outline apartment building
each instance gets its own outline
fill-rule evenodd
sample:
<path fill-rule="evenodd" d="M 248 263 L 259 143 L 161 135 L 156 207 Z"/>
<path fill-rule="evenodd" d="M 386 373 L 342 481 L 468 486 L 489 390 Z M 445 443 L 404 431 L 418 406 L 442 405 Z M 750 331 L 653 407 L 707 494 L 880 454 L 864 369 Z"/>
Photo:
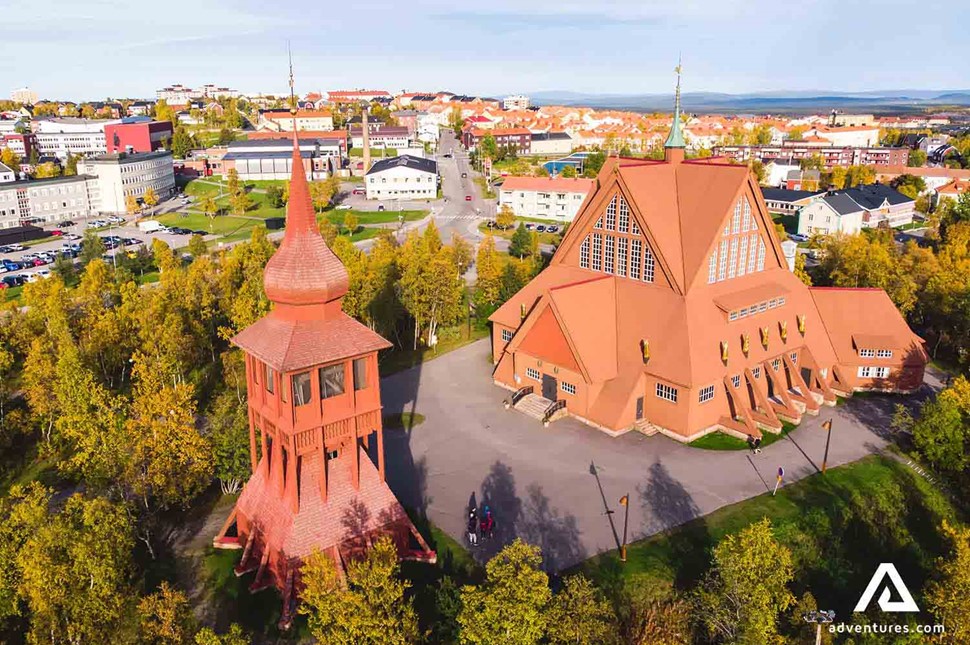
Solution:
<path fill-rule="evenodd" d="M 579 211 L 586 197 L 594 188 L 596 183 L 593 179 L 570 178 L 507 177 L 500 188 L 499 195 L 499 205 L 510 207 L 517 216 L 523 217 L 548 219 L 562 223 L 571 221 Z"/>
<path fill-rule="evenodd" d="M 434 199 L 437 195 L 438 182 L 437 165 L 435 161 L 410 155 L 402 155 L 395 157 L 376 161 L 366 173 L 365 184 L 367 199 Z"/>
<path fill-rule="evenodd" d="M 786 141 L 781 146 L 758 145 L 714 146 L 713 155 L 727 158 L 740 163 L 746 163 L 751 160 L 759 160 L 764 163 L 781 162 L 796 165 L 801 160 L 818 155 L 823 157 L 826 167 L 860 165 L 907 165 L 909 149 L 905 147 L 860 147 L 831 145 L 817 142 L 802 142 Z"/>
<path fill-rule="evenodd" d="M 160 199 L 164 199 L 175 193 L 175 185 L 172 154 L 166 150 L 148 153 L 114 153 L 84 160 L 79 169 L 89 176 L 90 185 L 89 191 L 92 210 L 104 213 L 126 213 L 126 198 L 132 196 L 139 200 L 148 188 L 152 188 Z"/>
<path fill-rule="evenodd" d="M 876 183 L 837 191 L 830 191 L 802 207 L 798 213 L 798 233 L 803 235 L 842 233 L 852 234 L 860 232 L 862 228 L 894 227 L 912 223 L 915 210 L 915 200 L 886 185 Z"/>
<path fill-rule="evenodd" d="M 90 177 L 77 175 L 73 176 L 34 180 L 6 181 L 0 184 L 0 229 L 16 227 L 31 223 L 44 224 L 53 224 L 68 219 L 76 219 L 86 217 L 92 212 L 90 196 Z"/>
<path fill-rule="evenodd" d="M 528 109 L 531 103 L 530 102 L 530 97 L 520 94 L 503 97 L 502 104 L 504 110 Z"/>
<path fill-rule="evenodd" d="M 61 159 L 67 159 L 68 155 L 92 156 L 107 153 L 105 134 L 105 126 L 121 123 L 121 119 L 97 120 L 68 117 L 37 119 L 31 122 L 39 156 L 55 156 Z"/>

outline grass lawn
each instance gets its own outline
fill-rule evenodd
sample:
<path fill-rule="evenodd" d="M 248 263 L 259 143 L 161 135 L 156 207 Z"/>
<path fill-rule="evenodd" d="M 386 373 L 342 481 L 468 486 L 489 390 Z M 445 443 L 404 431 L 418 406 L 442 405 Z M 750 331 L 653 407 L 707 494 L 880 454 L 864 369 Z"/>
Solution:
<path fill-rule="evenodd" d="M 487 182 L 484 177 L 478 176 L 474 178 L 474 182 L 478 185 L 481 191 L 482 197 L 489 199 L 497 197 Z"/>
<path fill-rule="evenodd" d="M 432 349 L 419 345 L 418 350 L 407 349 L 392 348 L 384 352 L 379 359 L 379 370 L 382 377 L 414 366 L 488 336 L 489 332 L 487 326 L 480 326 L 472 323 L 470 336 L 466 324 L 453 327 L 439 329 L 438 335 L 439 341 L 436 347 Z"/>
<path fill-rule="evenodd" d="M 318 215 L 318 220 L 325 214 L 333 224 L 342 227 L 347 214 L 352 213 L 357 217 L 358 225 L 364 226 L 376 224 L 397 223 L 402 212 L 406 221 L 414 221 L 419 220 L 426 216 L 429 211 L 421 210 L 404 210 L 366 211 L 354 209 L 342 210 L 330 209 L 324 211 L 323 215 Z"/>
<path fill-rule="evenodd" d="M 4 297 L 5 302 L 10 301 L 16 301 L 20 304 L 22 294 L 23 286 L 18 286 L 16 287 L 11 287 L 4 289 L 0 293 L 2 293 Z"/>
<path fill-rule="evenodd" d="M 217 181 L 213 177 L 203 178 L 190 180 L 184 187 L 184 193 L 191 196 L 200 197 L 213 196 L 219 194 L 220 190 L 224 190 L 224 185 L 220 186 Z"/>
<path fill-rule="evenodd" d="M 789 234 L 797 233 L 798 221 L 797 215 L 772 215 L 773 219 L 775 223 L 781 223 Z"/>
<path fill-rule="evenodd" d="M 692 447 L 709 450 L 748 450 L 749 447 L 747 442 L 730 435 L 719 432 L 714 432 L 697 439 L 687 444 Z M 786 422 L 782 422 L 783 426 L 781 432 L 777 434 L 765 431 L 762 434 L 762 440 L 761 447 L 766 447 L 780 440 L 797 427 L 793 424 Z"/>
<path fill-rule="evenodd" d="M 959 520 L 958 512 L 940 490 L 898 462 L 884 456 L 872 456 L 780 488 L 775 498 L 768 493 L 721 509 L 661 534 L 633 543 L 628 548 L 628 562 L 620 563 L 616 551 L 600 554 L 575 567 L 600 583 L 601 587 L 631 584 L 687 590 L 695 587 L 709 568 L 711 549 L 724 537 L 766 517 L 772 521 L 776 538 L 792 551 L 796 574 L 791 588 L 797 597 L 809 589 L 823 607 L 835 609 L 839 616 L 848 616 L 864 587 L 880 562 L 894 562 L 912 592 L 920 589 L 931 575 L 937 558 L 947 550 L 938 530 L 942 519 Z M 662 513 L 662 507 L 683 507 L 693 504 L 689 494 L 662 472 L 654 472 L 638 501 Z"/>
<path fill-rule="evenodd" d="M 183 214 L 179 213 L 170 213 L 156 218 L 162 225 L 180 227 L 197 230 L 211 231 L 213 235 L 225 236 L 244 229 L 248 231 L 259 222 L 255 219 L 230 216 L 221 216 L 210 218 L 200 213 Z"/>

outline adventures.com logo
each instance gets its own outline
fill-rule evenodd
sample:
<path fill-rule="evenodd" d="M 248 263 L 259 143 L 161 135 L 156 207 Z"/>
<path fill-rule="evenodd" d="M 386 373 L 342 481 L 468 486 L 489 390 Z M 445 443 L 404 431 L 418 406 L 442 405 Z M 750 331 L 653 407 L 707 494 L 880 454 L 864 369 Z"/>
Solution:
<path fill-rule="evenodd" d="M 874 599 L 880 611 L 887 613 L 918 613 L 920 610 L 913 597 L 893 563 L 881 563 L 876 570 L 852 611 L 860 613 L 868 610 Z M 946 627 L 942 624 L 918 624 L 874 623 L 870 624 L 830 623 L 828 628 L 831 633 L 848 634 L 907 634 L 911 633 L 928 634 L 943 634 Z M 876 597 L 881 589 L 881 594 Z"/>

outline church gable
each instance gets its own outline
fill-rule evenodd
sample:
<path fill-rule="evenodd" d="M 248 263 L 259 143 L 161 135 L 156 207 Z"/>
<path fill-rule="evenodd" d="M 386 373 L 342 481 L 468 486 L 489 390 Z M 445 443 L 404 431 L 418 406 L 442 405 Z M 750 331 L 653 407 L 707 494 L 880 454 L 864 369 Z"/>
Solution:
<path fill-rule="evenodd" d="M 571 348 L 551 307 L 546 307 L 544 311 L 540 314 L 535 323 L 527 332 L 524 339 L 519 343 L 517 349 L 529 355 L 543 360 L 557 366 L 577 372 L 581 371 Z"/>
<path fill-rule="evenodd" d="M 763 203 L 755 196 L 750 182 L 746 182 L 743 188 L 735 198 L 708 246 L 706 258 L 695 279 L 694 284 L 716 284 L 779 266 L 779 257 L 775 250 L 774 225 L 764 209 Z"/>
<path fill-rule="evenodd" d="M 670 285 L 657 254 L 656 245 L 651 241 L 649 233 L 619 184 L 614 180 L 603 186 L 571 225 L 567 242 L 561 248 L 556 261 L 600 274 L 607 274 L 643 283 L 656 283 Z"/>

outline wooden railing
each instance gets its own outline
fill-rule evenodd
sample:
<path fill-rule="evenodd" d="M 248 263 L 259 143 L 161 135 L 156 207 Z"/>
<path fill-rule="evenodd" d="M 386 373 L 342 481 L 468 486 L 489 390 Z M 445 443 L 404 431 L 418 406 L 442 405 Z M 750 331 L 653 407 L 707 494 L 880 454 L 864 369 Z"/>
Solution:
<path fill-rule="evenodd" d="M 519 388 L 519 389 L 514 392 L 509 402 L 509 407 L 514 407 L 521 399 L 530 394 L 534 393 L 534 387 L 530 385 Z"/>
<path fill-rule="evenodd" d="M 548 423 L 554 414 L 560 410 L 566 408 L 566 400 L 560 398 L 559 400 L 552 402 L 546 409 L 543 415 L 543 424 Z"/>

